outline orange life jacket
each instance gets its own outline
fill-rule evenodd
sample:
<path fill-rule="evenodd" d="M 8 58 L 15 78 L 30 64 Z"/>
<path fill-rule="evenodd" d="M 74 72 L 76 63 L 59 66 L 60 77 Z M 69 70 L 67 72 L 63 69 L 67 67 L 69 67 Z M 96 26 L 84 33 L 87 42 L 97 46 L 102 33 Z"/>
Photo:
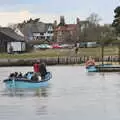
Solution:
<path fill-rule="evenodd" d="M 95 66 L 95 61 L 93 60 L 88 60 L 86 63 L 86 67 L 91 66 Z"/>

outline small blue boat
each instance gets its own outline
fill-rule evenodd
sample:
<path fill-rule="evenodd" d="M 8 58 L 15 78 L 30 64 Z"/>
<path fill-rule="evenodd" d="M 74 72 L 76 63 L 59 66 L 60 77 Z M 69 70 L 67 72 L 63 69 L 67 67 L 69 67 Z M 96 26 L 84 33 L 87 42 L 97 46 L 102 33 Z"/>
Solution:
<path fill-rule="evenodd" d="M 88 66 L 90 67 L 86 67 L 86 70 L 89 72 L 97 72 L 98 71 L 96 67 L 97 66 Z"/>
<path fill-rule="evenodd" d="M 107 67 L 111 68 L 112 66 L 112 64 L 102 64 L 104 65 L 100 64 L 95 66 L 90 66 L 86 67 L 87 71 L 90 72 L 101 72 L 105 69 L 103 68 L 109 68 Z M 100 69 L 101 68 L 103 69 Z"/>
<path fill-rule="evenodd" d="M 3 81 L 5 84 L 6 88 L 10 89 L 13 88 L 18 89 L 31 88 L 29 89 L 33 88 L 37 88 L 44 87 L 48 86 L 48 81 L 52 78 L 52 74 L 50 72 L 46 72 L 48 73 L 44 76 L 46 77 L 40 81 L 33 81 L 29 79 L 23 78 L 25 77 L 21 78 L 8 78 Z"/>

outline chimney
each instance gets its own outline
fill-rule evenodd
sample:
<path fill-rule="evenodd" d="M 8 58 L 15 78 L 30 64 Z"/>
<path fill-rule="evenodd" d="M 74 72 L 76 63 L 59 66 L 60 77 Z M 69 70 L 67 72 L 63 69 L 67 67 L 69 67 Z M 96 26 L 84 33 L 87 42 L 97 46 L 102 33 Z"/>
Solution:
<path fill-rule="evenodd" d="M 63 26 L 65 25 L 65 21 L 64 16 L 60 16 L 60 25 Z"/>
<path fill-rule="evenodd" d="M 77 16 L 76 23 L 76 24 L 80 24 L 80 20 Z"/>
<path fill-rule="evenodd" d="M 55 29 L 56 26 L 57 28 L 57 21 L 55 20 L 53 25 Z"/>

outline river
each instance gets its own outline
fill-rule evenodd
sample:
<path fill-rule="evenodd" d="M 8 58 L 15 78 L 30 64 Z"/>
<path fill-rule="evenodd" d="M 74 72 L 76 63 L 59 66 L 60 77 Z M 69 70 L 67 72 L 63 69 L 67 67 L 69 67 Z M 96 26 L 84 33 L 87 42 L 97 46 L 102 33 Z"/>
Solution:
<path fill-rule="evenodd" d="M 49 81 L 49 85 L 47 88 L 43 88 L 38 90 L 23 90 L 15 94 L 9 93 L 11 92 L 5 91 L 4 85 L 2 81 L 8 76 L 10 72 L 21 71 L 24 73 L 28 71 L 32 71 L 32 67 L 1 67 L 0 70 L 0 120 L 120 120 L 120 73 L 87 73 L 84 67 L 82 66 L 78 66 L 74 65 L 76 66 L 48 66 L 47 69 L 52 72 L 52 76 L 53 76 L 51 81 Z"/>

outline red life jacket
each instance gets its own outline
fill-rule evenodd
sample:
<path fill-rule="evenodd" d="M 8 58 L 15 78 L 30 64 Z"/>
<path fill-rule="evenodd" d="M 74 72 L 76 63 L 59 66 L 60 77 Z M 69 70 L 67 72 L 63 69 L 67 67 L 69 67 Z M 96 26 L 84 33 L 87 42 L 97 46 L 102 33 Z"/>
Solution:
<path fill-rule="evenodd" d="M 39 64 L 35 63 L 33 67 L 34 67 L 34 72 L 40 72 L 39 68 Z"/>

